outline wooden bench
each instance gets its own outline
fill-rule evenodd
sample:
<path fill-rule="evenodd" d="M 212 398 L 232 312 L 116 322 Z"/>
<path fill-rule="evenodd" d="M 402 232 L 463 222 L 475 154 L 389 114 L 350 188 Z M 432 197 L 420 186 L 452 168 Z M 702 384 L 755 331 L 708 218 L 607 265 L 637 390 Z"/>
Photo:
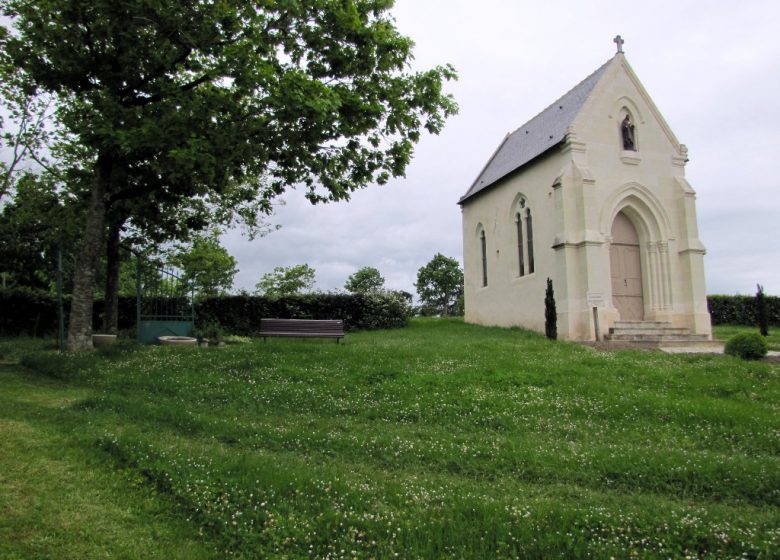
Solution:
<path fill-rule="evenodd" d="M 265 343 L 267 337 L 300 337 L 335 338 L 337 343 L 345 336 L 343 322 L 342 320 L 314 320 L 292 319 L 261 319 L 259 336 L 262 336 Z"/>

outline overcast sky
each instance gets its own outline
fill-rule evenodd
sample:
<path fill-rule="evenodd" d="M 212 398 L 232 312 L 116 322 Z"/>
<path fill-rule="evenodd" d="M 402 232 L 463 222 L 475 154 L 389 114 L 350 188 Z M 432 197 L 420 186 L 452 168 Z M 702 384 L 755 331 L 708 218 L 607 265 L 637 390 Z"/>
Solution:
<path fill-rule="evenodd" d="M 414 68 L 423 70 L 442 63 L 454 64 L 460 79 L 448 86 L 460 107 L 460 113 L 449 121 L 441 135 L 423 137 L 405 176 L 382 186 L 372 185 L 353 195 L 351 202 L 311 206 L 300 191 L 289 191 L 271 221 L 282 229 L 250 243 L 238 230 L 225 235 L 222 242 L 239 261 L 235 287 L 252 291 L 260 276 L 276 267 L 307 263 L 316 270 L 318 290 L 341 290 L 348 276 L 365 265 L 379 268 L 389 288 L 413 291 L 417 270 L 439 252 L 462 261 L 461 213 L 457 203 L 505 135 L 534 116 L 614 55 L 613 37 L 621 33 L 627 58 L 679 140 L 690 148 L 686 176 L 696 191 L 700 236 L 707 249 L 705 264 L 708 293 L 754 294 L 756 283 L 762 283 L 769 294 L 780 294 L 780 175 L 774 167 L 780 158 L 775 137 L 780 131 L 780 1 L 685 0 L 640 2 L 552 0 L 397 0 L 393 12 L 398 28 L 416 42 Z"/>

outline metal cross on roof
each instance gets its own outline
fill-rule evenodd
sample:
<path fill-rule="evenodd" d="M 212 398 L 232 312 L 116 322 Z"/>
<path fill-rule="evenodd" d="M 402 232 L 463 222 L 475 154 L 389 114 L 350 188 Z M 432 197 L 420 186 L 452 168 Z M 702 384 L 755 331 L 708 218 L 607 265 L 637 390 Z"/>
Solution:
<path fill-rule="evenodd" d="M 625 41 L 624 41 L 620 35 L 617 35 L 613 40 L 613 42 L 615 42 L 617 46 L 617 53 L 623 53 L 623 48 L 622 48 Z"/>

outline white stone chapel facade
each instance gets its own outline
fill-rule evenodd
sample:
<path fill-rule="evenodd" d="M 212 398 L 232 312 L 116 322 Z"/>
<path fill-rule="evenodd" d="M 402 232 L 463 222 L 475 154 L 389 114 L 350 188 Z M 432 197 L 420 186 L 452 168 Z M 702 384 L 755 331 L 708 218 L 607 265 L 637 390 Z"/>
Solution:
<path fill-rule="evenodd" d="M 694 191 L 685 178 L 687 148 L 679 142 L 628 63 L 617 37 L 618 53 L 545 110 L 506 137 L 461 200 L 463 223 L 466 321 L 483 325 L 520 326 L 544 332 L 544 299 L 547 277 L 553 280 L 560 338 L 572 340 L 596 340 L 594 306 L 601 337 L 618 321 L 663 321 L 689 329 L 691 334 L 712 336 L 707 306 L 703 262 L 705 250 L 698 236 Z"/>

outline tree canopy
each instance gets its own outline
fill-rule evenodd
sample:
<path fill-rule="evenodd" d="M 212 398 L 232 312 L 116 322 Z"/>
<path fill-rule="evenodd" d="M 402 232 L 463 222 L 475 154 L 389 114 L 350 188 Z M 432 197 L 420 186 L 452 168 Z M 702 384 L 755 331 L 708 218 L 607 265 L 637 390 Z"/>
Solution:
<path fill-rule="evenodd" d="M 262 295 L 273 297 L 277 297 L 296 294 L 309 291 L 313 288 L 315 281 L 315 270 L 307 264 L 301 264 L 288 267 L 275 267 L 273 272 L 264 274 L 256 285 L 256 291 Z"/>
<path fill-rule="evenodd" d="M 53 178 L 46 174 L 38 175 L 26 172 L 14 178 L 15 197 L 0 207 L 0 272 L 6 285 L 19 285 L 54 290 L 58 250 L 71 246 L 77 242 L 79 223 L 78 201 L 73 201 L 53 184 Z M 64 259 L 66 285 L 70 283 L 73 267 L 72 259 Z"/>
<path fill-rule="evenodd" d="M 464 276 L 459 264 L 456 260 L 437 253 L 431 261 L 418 270 L 416 286 L 417 291 L 423 304 L 437 308 L 442 315 L 448 315 L 452 307 L 457 303 L 459 298 L 463 293 Z"/>
<path fill-rule="evenodd" d="M 56 117 L 71 143 L 87 155 L 82 164 L 92 180 L 74 284 L 68 340 L 70 350 L 89 348 L 95 273 L 111 209 L 124 201 L 153 201 L 153 206 L 173 213 L 184 199 L 218 207 L 252 201 L 256 210 L 269 210 L 272 200 L 291 186 L 301 185 L 312 202 L 344 200 L 356 189 L 403 174 L 422 130 L 437 134 L 457 106 L 443 90 L 443 82 L 456 76 L 451 66 L 411 73 L 412 41 L 397 32 L 389 15 L 391 0 L 307 0 L 288 2 L 233 0 L 174 3 L 127 0 L 0 0 L 0 10 L 10 21 L 0 39 L 0 48 L 8 67 L 22 74 L 31 91 L 51 92 L 57 99 Z"/>
<path fill-rule="evenodd" d="M 376 293 L 383 291 L 385 282 L 378 269 L 366 266 L 360 269 L 349 277 L 344 287 L 348 292 L 358 294 Z"/>
<path fill-rule="evenodd" d="M 216 235 L 200 236 L 195 237 L 189 247 L 180 249 L 174 256 L 172 263 L 180 267 L 184 274 L 184 280 L 195 285 L 197 292 L 202 295 L 213 296 L 224 294 L 232 288 L 235 275 L 238 271 L 236 261 L 220 243 Z"/>

